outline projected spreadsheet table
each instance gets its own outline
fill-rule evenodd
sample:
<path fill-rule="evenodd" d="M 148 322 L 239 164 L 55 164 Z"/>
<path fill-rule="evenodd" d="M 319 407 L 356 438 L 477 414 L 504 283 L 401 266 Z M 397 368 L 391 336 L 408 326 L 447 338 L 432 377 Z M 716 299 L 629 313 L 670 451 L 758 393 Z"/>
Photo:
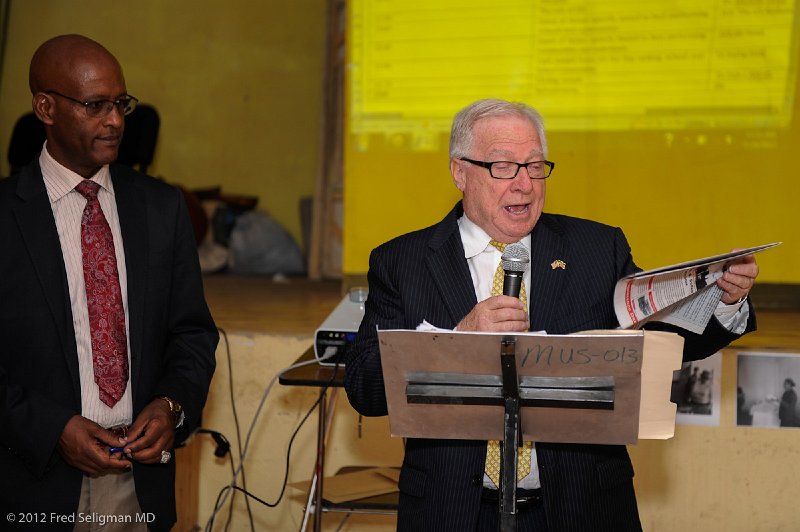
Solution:
<path fill-rule="evenodd" d="M 677 2 L 613 0 L 602 2 L 575 0 L 555 3 L 543 1 L 442 1 L 431 4 L 422 0 L 355 0 L 349 5 L 348 86 L 350 133 L 425 134 L 447 132 L 454 112 L 472 101 L 489 96 L 529 102 L 547 117 L 549 131 L 576 131 L 713 127 L 784 126 L 791 123 L 798 35 L 794 0 L 763 2 L 690 1 Z"/>

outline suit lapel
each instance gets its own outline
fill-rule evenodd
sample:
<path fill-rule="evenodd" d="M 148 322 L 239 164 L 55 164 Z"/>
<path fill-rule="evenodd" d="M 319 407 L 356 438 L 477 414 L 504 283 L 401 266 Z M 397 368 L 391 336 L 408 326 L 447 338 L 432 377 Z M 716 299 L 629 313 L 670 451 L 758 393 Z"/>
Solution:
<path fill-rule="evenodd" d="M 531 330 L 544 330 L 550 332 L 554 324 L 555 311 L 559 305 L 559 298 L 561 294 L 568 274 L 568 270 L 553 266 L 554 261 L 567 259 L 567 242 L 561 226 L 550 216 L 543 214 L 531 234 L 531 287 L 529 299 L 530 313 L 530 324 Z"/>
<path fill-rule="evenodd" d="M 148 232 L 147 206 L 144 192 L 137 186 L 132 178 L 132 170 L 118 165 L 111 165 L 111 173 L 123 241 L 127 279 L 127 292 L 129 323 L 128 333 L 131 351 L 131 360 L 130 383 L 139 382 L 138 376 L 141 369 L 141 359 L 144 317 L 146 276 L 148 256 L 147 236 Z M 132 388 L 134 404 L 137 402 L 136 389 Z"/>
<path fill-rule="evenodd" d="M 17 186 L 17 194 L 22 201 L 13 209 L 21 235 L 29 254 L 56 326 L 63 352 L 73 385 L 75 396 L 80 402 L 80 379 L 68 284 L 61 246 L 52 210 L 38 162 L 28 166 L 21 172 Z"/>
<path fill-rule="evenodd" d="M 469 268 L 465 259 L 463 246 L 458 229 L 457 220 L 463 213 L 460 202 L 437 226 L 433 236 L 429 242 L 429 252 L 425 258 L 426 266 L 438 289 L 452 320 L 451 327 L 455 327 L 462 318 L 471 311 L 477 302 Z M 442 324 L 433 325 L 446 326 Z"/>

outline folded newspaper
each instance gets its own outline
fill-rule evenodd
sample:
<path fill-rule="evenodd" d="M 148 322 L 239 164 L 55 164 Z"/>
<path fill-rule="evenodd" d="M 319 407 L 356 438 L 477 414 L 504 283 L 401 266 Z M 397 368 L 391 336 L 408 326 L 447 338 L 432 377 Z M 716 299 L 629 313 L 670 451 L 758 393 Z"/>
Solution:
<path fill-rule="evenodd" d="M 704 331 L 724 292 L 715 283 L 721 277 L 729 265 L 744 256 L 753 254 L 780 245 L 781 241 L 732 252 L 641 272 L 624 277 L 617 282 L 614 295 L 614 307 L 621 328 L 639 328 L 649 320 L 669 323 L 699 334 Z"/>

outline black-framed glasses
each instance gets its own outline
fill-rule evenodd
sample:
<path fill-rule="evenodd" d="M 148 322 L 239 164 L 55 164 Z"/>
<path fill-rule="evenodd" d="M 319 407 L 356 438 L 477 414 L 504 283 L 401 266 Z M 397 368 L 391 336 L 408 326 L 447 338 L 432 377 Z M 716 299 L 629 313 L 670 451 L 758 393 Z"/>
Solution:
<path fill-rule="evenodd" d="M 547 160 L 533 161 L 525 163 L 518 163 L 510 161 L 498 161 L 488 162 L 475 160 L 462 157 L 459 159 L 488 169 L 491 177 L 497 179 L 512 179 L 516 177 L 521 167 L 526 167 L 528 174 L 531 179 L 545 179 L 549 177 L 554 169 L 555 163 Z"/>
<path fill-rule="evenodd" d="M 124 94 L 115 100 L 108 100 L 104 99 L 89 101 L 82 101 L 63 94 L 54 90 L 48 90 L 44 93 L 55 95 L 66 99 L 83 106 L 88 116 L 92 118 L 106 117 L 115 106 L 121 114 L 128 115 L 135 109 L 138 102 L 138 99 L 128 94 Z"/>

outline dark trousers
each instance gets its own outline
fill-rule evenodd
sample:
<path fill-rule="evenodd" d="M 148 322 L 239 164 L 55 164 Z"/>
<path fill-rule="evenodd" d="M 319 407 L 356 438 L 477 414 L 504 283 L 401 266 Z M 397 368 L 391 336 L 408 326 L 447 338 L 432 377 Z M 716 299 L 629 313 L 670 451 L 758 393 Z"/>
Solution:
<path fill-rule="evenodd" d="M 548 527 L 545 512 L 541 503 L 537 505 L 519 510 L 517 516 L 517 528 L 519 532 L 548 532 Z M 482 500 L 476 530 L 476 532 L 497 532 L 499 529 L 499 514 L 497 501 Z"/>

